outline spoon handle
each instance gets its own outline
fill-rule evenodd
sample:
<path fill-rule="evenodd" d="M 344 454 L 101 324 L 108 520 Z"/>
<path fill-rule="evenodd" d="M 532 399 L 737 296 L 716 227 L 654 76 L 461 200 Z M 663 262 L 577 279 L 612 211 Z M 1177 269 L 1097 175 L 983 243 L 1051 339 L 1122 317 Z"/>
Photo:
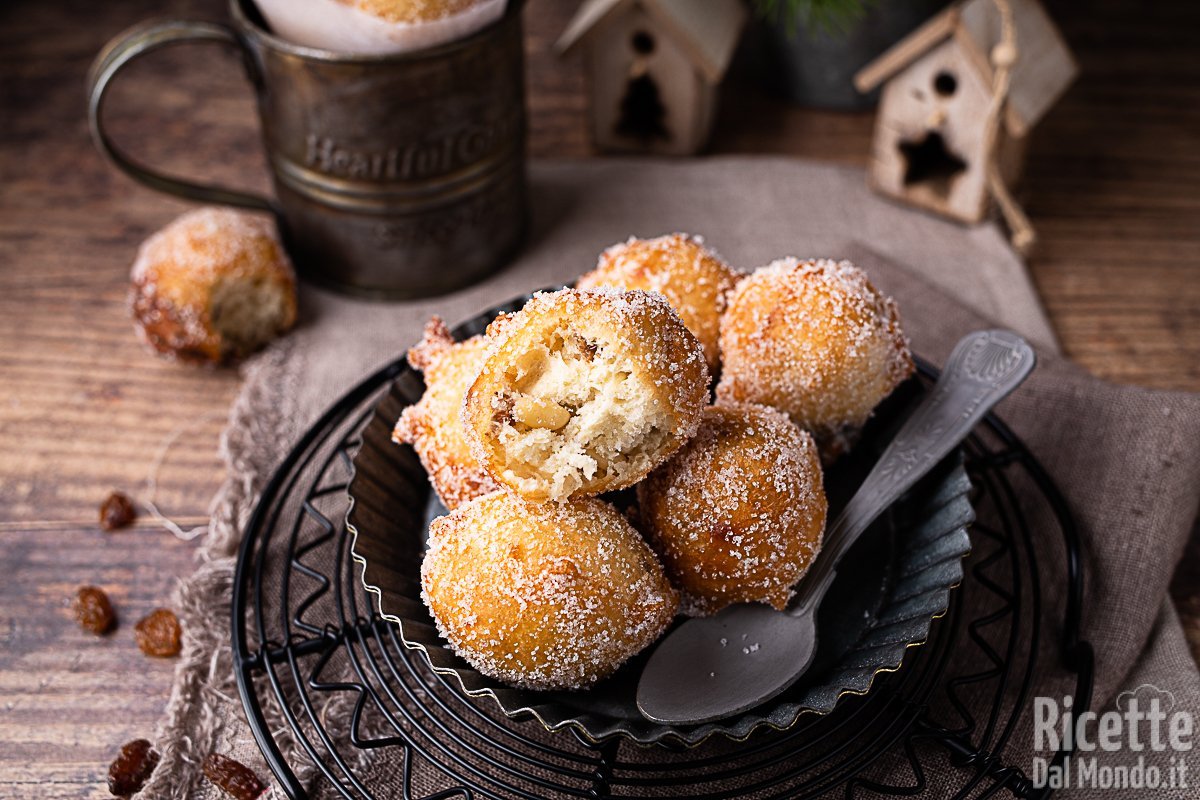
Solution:
<path fill-rule="evenodd" d="M 790 613 L 795 615 L 815 609 L 831 584 L 839 561 L 871 523 L 887 508 L 960 443 L 990 410 L 1024 381 L 1036 363 L 1034 351 L 1024 339 L 1010 331 L 994 330 L 971 333 L 956 345 L 935 386 L 901 428 L 857 492 L 826 532 L 821 550 L 800 585 Z"/>

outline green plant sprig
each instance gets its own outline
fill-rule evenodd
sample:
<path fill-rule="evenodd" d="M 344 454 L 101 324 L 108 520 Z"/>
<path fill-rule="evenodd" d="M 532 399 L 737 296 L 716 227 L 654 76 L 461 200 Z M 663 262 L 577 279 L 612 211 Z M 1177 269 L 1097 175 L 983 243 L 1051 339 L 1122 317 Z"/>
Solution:
<path fill-rule="evenodd" d="M 752 0 L 758 17 L 778 23 L 792 36 L 801 25 L 810 32 L 823 31 L 830 34 L 846 34 L 860 21 L 875 0 Z"/>

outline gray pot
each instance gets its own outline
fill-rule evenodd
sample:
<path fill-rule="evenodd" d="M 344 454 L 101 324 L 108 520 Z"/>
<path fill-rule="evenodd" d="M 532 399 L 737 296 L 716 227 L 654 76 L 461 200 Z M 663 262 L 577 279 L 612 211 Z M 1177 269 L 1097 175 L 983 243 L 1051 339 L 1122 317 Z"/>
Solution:
<path fill-rule="evenodd" d="M 754 32 L 761 49 L 761 60 L 768 82 L 777 92 L 798 105 L 844 110 L 857 110 L 874 106 L 878 98 L 878 91 L 863 96 L 853 87 L 853 77 L 856 72 L 920 25 L 947 4 L 946 0 L 876 0 L 857 24 L 847 31 L 808 30 L 800 23 L 794 31 L 778 20 L 758 20 Z"/>

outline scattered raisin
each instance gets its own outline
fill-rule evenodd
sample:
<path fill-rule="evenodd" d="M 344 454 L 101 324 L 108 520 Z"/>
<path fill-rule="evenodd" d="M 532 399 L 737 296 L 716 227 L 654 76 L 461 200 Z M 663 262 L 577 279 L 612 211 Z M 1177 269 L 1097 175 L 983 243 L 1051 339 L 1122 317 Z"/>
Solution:
<path fill-rule="evenodd" d="M 108 773 L 108 787 L 111 794 L 117 797 L 127 797 L 141 790 L 144 784 L 153 772 L 159 761 L 159 755 L 152 747 L 151 743 L 144 739 L 137 739 L 129 742 L 122 746 L 117 756 L 111 764 Z"/>
<path fill-rule="evenodd" d="M 218 753 L 212 753 L 204 760 L 202 768 L 204 775 L 215 785 L 236 800 L 260 800 L 268 789 L 249 768 L 235 760 Z"/>
<path fill-rule="evenodd" d="M 115 490 L 104 500 L 100 507 L 100 527 L 106 531 L 112 531 L 129 526 L 135 521 L 137 514 L 131 499 L 126 495 Z"/>
<path fill-rule="evenodd" d="M 171 657 L 179 654 L 181 647 L 181 627 L 175 614 L 168 609 L 158 608 L 140 620 L 135 627 L 135 637 L 139 648 L 145 655 L 157 657 Z"/>
<path fill-rule="evenodd" d="M 74 607 L 76 618 L 83 629 L 97 635 L 102 635 L 112 630 L 116 619 L 116 615 L 106 594 L 103 590 L 95 586 L 82 586 L 77 591 Z"/>

